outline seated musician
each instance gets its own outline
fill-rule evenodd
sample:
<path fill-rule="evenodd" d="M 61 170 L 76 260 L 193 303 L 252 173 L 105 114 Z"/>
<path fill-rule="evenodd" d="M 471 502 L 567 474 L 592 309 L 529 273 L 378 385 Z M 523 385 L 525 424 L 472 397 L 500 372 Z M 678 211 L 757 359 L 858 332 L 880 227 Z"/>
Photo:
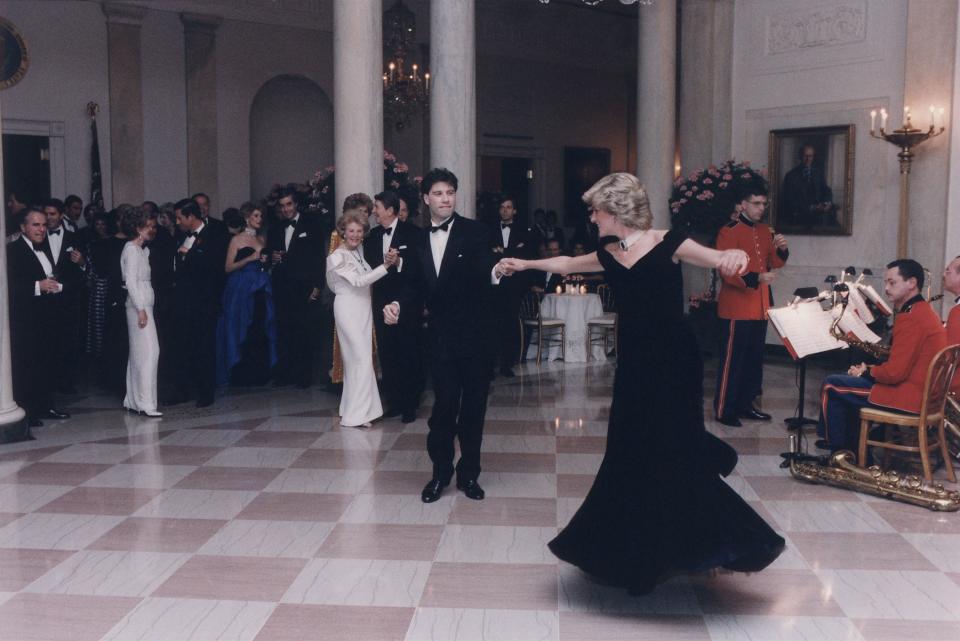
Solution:
<path fill-rule="evenodd" d="M 910 259 L 898 259 L 888 264 L 884 279 L 884 293 L 897 311 L 893 327 L 893 339 L 888 360 L 878 365 L 869 366 L 864 363 L 851 366 L 846 375 L 836 374 L 827 376 L 822 384 L 820 401 L 821 411 L 817 431 L 821 439 L 816 442 L 817 448 L 856 451 L 859 435 L 859 408 L 874 407 L 911 413 L 919 412 L 928 367 L 933 358 L 947 343 L 946 333 L 938 315 L 920 293 L 924 283 L 924 271 L 920 264 Z"/>
<path fill-rule="evenodd" d="M 947 339 L 947 345 L 960 344 L 960 255 L 951 261 L 945 268 L 943 276 L 943 289 L 954 297 L 955 304 L 950 311 L 946 325 Z M 960 397 L 960 374 L 955 374 L 950 393 Z"/>

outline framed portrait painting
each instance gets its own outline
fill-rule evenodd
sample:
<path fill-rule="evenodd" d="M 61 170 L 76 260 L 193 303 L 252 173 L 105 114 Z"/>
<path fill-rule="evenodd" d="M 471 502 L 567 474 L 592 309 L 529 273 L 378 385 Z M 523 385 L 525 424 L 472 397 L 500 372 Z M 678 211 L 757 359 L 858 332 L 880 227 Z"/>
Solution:
<path fill-rule="evenodd" d="M 769 135 L 770 221 L 776 232 L 799 235 L 850 235 L 852 231 L 854 172 L 854 148 L 855 126 L 851 124 L 829 126 L 772 130 Z"/>

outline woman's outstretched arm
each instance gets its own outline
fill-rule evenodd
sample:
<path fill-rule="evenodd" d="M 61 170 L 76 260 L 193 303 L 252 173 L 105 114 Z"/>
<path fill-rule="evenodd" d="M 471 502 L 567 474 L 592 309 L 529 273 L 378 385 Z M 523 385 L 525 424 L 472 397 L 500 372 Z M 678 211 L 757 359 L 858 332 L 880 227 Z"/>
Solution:
<path fill-rule="evenodd" d="M 535 260 L 525 260 L 514 258 L 504 258 L 499 264 L 502 272 L 508 275 L 517 272 L 529 270 L 537 270 L 565 275 L 572 273 L 601 272 L 605 270 L 598 259 L 596 251 L 582 256 L 574 257 L 561 256 Z"/>

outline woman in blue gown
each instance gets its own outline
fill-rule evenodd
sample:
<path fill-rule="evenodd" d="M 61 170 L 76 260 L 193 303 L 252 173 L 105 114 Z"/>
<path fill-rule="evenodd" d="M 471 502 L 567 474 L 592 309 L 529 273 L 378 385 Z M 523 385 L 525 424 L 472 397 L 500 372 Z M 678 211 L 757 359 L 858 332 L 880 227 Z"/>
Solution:
<path fill-rule="evenodd" d="M 276 325 L 270 277 L 265 269 L 266 261 L 262 253 L 265 243 L 259 232 L 263 227 L 263 208 L 247 201 L 240 208 L 244 223 L 243 229 L 232 237 L 228 247 L 225 266 L 227 280 L 223 295 L 222 310 L 217 329 L 217 381 L 219 385 L 254 385 L 267 383 L 277 359 L 276 340 Z"/>
<path fill-rule="evenodd" d="M 705 430 L 703 415 L 703 369 L 696 339 L 684 323 L 681 260 L 732 275 L 745 272 L 748 256 L 740 250 L 717 251 L 698 244 L 678 232 L 650 229 L 652 219 L 645 190 L 635 176 L 623 173 L 604 177 L 583 196 L 601 238 L 616 236 L 620 242 L 610 242 L 588 255 L 528 261 L 506 258 L 501 264 L 508 272 L 535 269 L 557 273 L 603 272 L 618 304 L 619 328 L 618 356 L 605 455 L 592 487 L 577 513 L 549 546 L 554 554 L 602 581 L 627 588 L 631 593 L 646 593 L 671 576 L 721 567 L 736 571 L 760 571 L 783 551 L 785 542 L 722 478 L 736 467 L 736 451 Z"/>

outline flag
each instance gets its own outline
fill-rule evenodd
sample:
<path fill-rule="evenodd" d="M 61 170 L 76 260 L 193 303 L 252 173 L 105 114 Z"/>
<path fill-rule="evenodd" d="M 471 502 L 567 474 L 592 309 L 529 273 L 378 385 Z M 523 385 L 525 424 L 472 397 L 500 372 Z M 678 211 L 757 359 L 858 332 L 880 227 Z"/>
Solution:
<path fill-rule="evenodd" d="M 96 114 L 100 107 L 94 103 L 88 103 L 88 110 L 91 120 L 92 143 L 91 152 L 91 193 L 89 203 L 97 206 L 100 210 L 104 209 L 102 189 L 102 180 Z"/>

